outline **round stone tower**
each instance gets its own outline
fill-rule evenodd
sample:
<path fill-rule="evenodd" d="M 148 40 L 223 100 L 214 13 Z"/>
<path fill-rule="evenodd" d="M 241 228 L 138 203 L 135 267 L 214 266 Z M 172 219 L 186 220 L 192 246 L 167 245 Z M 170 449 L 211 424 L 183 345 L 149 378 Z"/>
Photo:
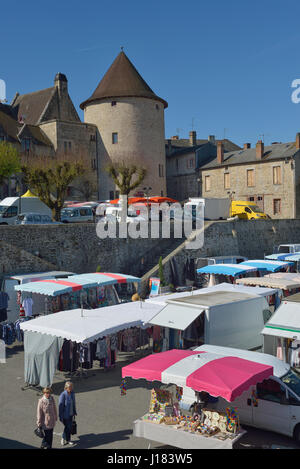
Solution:
<path fill-rule="evenodd" d="M 105 170 L 108 164 L 124 162 L 134 163 L 147 169 L 147 174 L 141 186 L 133 192 L 143 191 L 144 186 L 152 189 L 148 191 L 148 195 L 166 196 L 166 165 L 165 148 L 164 109 L 168 106 L 167 102 L 155 94 L 143 79 L 122 50 L 107 72 L 90 98 L 79 105 L 84 111 L 84 122 L 97 125 L 99 131 L 98 140 L 99 162 L 99 190 L 101 199 L 109 199 L 118 189 Z"/>

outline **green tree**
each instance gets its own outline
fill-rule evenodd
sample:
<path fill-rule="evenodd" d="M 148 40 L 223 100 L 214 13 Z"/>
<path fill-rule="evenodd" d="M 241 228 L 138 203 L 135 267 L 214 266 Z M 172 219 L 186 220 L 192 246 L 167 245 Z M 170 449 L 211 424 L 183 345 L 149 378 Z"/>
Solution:
<path fill-rule="evenodd" d="M 0 184 L 3 184 L 4 180 L 10 178 L 14 174 L 18 174 L 21 170 L 21 160 L 18 151 L 12 144 L 2 141 L 0 143 Z"/>
<path fill-rule="evenodd" d="M 128 164 L 123 162 L 116 164 L 110 164 L 106 169 L 115 184 L 119 189 L 121 195 L 126 195 L 128 196 L 130 192 L 138 187 L 144 179 L 146 175 L 146 169 L 139 167 L 134 163 Z M 134 181 L 134 176 L 137 178 Z"/>
<path fill-rule="evenodd" d="M 138 167 L 135 163 L 128 163 L 122 162 L 117 164 L 112 164 L 107 167 L 106 170 L 113 180 L 114 184 L 119 188 L 120 194 L 120 205 L 122 209 L 121 212 L 121 221 L 124 222 L 126 221 L 128 205 L 128 200 L 126 199 L 131 191 L 137 188 L 145 178 L 147 172 L 145 168 Z"/>
<path fill-rule="evenodd" d="M 61 213 L 67 194 L 68 188 L 72 181 L 85 172 L 85 166 L 82 160 L 77 160 L 70 155 L 60 155 L 58 154 L 53 157 L 29 157 L 23 160 L 22 170 L 25 181 L 29 187 L 52 211 L 53 218 L 57 221 L 60 221 Z"/>

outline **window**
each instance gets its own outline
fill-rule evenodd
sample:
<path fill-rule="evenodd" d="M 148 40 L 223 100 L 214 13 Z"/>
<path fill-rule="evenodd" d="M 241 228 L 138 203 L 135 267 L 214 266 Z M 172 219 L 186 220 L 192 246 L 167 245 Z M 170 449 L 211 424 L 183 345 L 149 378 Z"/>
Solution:
<path fill-rule="evenodd" d="M 249 169 L 251 170 L 247 170 L 247 186 L 249 187 L 253 187 L 255 185 L 254 178 L 254 169 Z"/>
<path fill-rule="evenodd" d="M 224 173 L 224 189 L 230 189 L 230 173 Z"/>
<path fill-rule="evenodd" d="M 118 191 L 116 191 L 116 198 L 119 198 L 120 192 Z"/>
<path fill-rule="evenodd" d="M 12 206 L 8 208 L 5 213 L 5 217 L 8 218 L 14 217 L 17 216 L 18 212 L 18 211 L 17 207 L 13 206 Z"/>
<path fill-rule="evenodd" d="M 210 191 L 211 189 L 211 180 L 210 176 L 205 176 L 205 191 Z"/>
<path fill-rule="evenodd" d="M 34 224 L 35 223 L 41 223 L 41 216 L 39 215 L 33 215 Z"/>
<path fill-rule="evenodd" d="M 179 167 L 179 161 L 177 157 L 176 162 L 176 171 L 178 171 Z"/>
<path fill-rule="evenodd" d="M 90 141 L 96 141 L 96 135 L 90 135 Z"/>
<path fill-rule="evenodd" d="M 261 383 L 257 383 L 257 398 L 273 402 L 279 403 L 283 401 L 286 397 L 286 392 L 284 387 L 280 385 L 277 381 L 270 379 L 266 380 L 265 380 Z"/>
<path fill-rule="evenodd" d="M 91 161 L 91 165 L 93 170 L 96 170 L 97 166 L 96 163 L 96 159 L 92 159 Z"/>
<path fill-rule="evenodd" d="M 109 199 L 112 200 L 114 199 L 114 191 L 110 191 L 109 194 Z"/>
<path fill-rule="evenodd" d="M 164 166 L 160 164 L 159 165 L 159 177 L 164 177 Z"/>
<path fill-rule="evenodd" d="M 71 146 L 72 146 L 71 142 L 68 143 L 69 147 L 69 150 L 71 150 Z"/>
<path fill-rule="evenodd" d="M 0 141 L 5 141 L 5 136 L 4 135 L 0 135 Z"/>
<path fill-rule="evenodd" d="M 25 138 L 23 139 L 22 140 L 22 150 L 25 152 L 29 152 L 30 148 L 30 138 Z"/>
<path fill-rule="evenodd" d="M 113 144 L 117 144 L 118 142 L 118 134 L 119 133 L 116 132 L 112 133 L 112 142 Z"/>
<path fill-rule="evenodd" d="M 281 213 L 281 199 L 274 199 L 273 202 L 273 214 L 276 215 Z"/>
<path fill-rule="evenodd" d="M 116 101 L 112 101 L 111 104 L 111 106 L 116 106 L 117 102 Z"/>
<path fill-rule="evenodd" d="M 274 166 L 273 169 L 273 184 L 279 185 L 277 184 L 282 184 L 281 175 L 281 167 L 279 166 Z"/>

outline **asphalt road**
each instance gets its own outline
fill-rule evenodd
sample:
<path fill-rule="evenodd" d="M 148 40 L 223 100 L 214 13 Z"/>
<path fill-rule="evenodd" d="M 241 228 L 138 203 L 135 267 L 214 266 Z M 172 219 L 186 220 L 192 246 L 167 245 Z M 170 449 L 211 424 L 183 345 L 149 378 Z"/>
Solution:
<path fill-rule="evenodd" d="M 78 433 L 74 438 L 75 448 L 136 449 L 147 449 L 149 441 L 134 437 L 132 433 L 132 422 L 147 412 L 149 406 L 151 383 L 131 380 L 128 384 L 127 396 L 120 396 L 121 367 L 130 362 L 138 359 L 140 355 L 123 354 L 115 369 L 108 372 L 97 368 L 88 371 L 89 378 L 74 378 L 73 381 L 76 394 L 78 415 L 77 419 Z M 36 408 L 39 397 L 36 390 L 28 389 L 23 392 L 24 381 L 23 377 L 24 359 L 24 353 L 22 344 L 7 348 L 7 360 L 5 364 L 0 364 L 0 449 L 9 448 L 13 449 L 38 448 L 41 440 L 34 435 L 33 431 L 36 426 Z M 248 432 L 235 446 L 239 449 L 272 448 L 298 448 L 292 439 L 270 432 L 247 428 Z M 53 384 L 54 397 L 57 404 L 59 395 L 62 391 L 66 380 L 63 374 L 58 371 Z M 70 451 L 74 448 L 59 446 L 63 427 L 59 421 L 55 428 L 53 447 Z M 151 448 L 163 448 L 161 444 L 152 442 Z"/>

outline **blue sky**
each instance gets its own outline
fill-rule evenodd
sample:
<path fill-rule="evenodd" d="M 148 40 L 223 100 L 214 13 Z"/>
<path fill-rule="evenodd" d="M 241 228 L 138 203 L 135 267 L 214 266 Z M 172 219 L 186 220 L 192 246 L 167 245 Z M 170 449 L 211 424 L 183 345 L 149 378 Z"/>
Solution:
<path fill-rule="evenodd" d="M 177 134 L 186 139 L 190 130 L 196 130 L 200 139 L 212 134 L 219 138 L 229 138 L 241 145 L 245 142 L 254 143 L 263 136 L 266 144 L 275 141 L 292 141 L 300 128 L 300 105 L 291 101 L 291 82 L 300 77 L 300 30 L 299 26 L 300 2 L 295 0 L 226 0 L 180 0 L 153 0 L 149 2 L 142 0 L 115 0 L 110 2 L 99 0 L 44 2 L 30 0 L 26 2 L 14 1 L 2 3 L 0 35 L 1 45 L 0 79 L 6 80 L 8 102 L 17 91 L 21 94 L 52 86 L 56 72 L 66 73 L 69 81 L 69 93 L 82 119 L 79 104 L 89 97 L 123 46 L 125 52 L 154 92 L 168 101 L 169 106 L 165 113 L 166 139 Z"/>

